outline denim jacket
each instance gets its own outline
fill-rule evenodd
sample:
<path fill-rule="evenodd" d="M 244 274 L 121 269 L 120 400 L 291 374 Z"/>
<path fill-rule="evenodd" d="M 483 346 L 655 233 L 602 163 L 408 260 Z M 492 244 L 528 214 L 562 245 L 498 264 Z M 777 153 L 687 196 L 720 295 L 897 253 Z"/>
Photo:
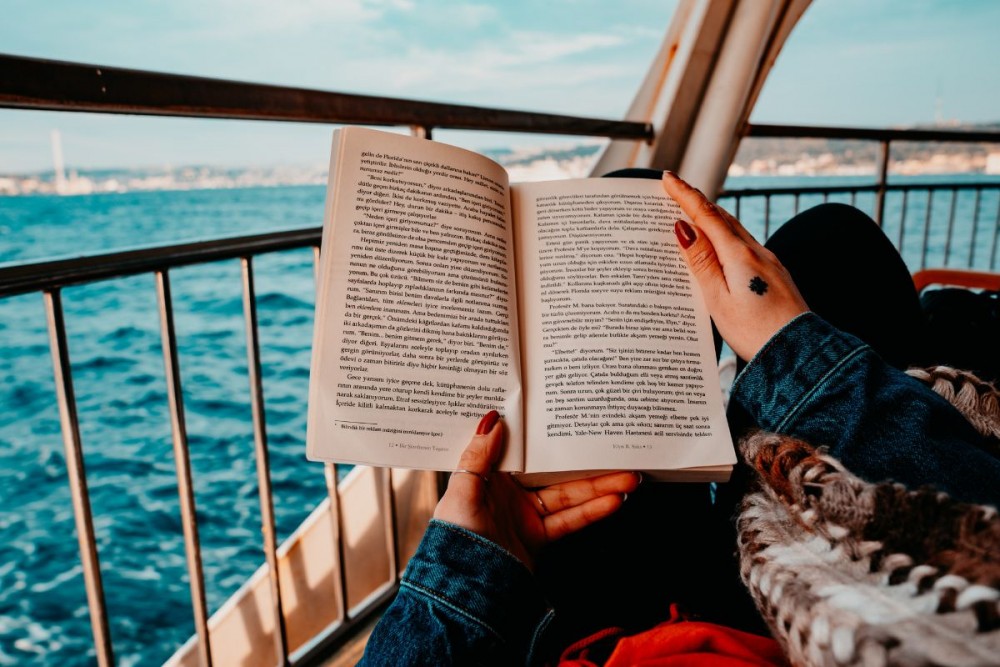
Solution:
<path fill-rule="evenodd" d="M 763 429 L 795 436 L 816 445 L 824 445 L 852 471 L 871 482 L 892 478 L 910 487 L 931 484 L 961 500 L 1000 505 L 1000 462 L 984 449 L 985 441 L 950 404 L 916 380 L 883 362 L 865 343 L 834 328 L 813 313 L 807 313 L 791 321 L 765 345 L 737 378 L 730 398 L 731 408 L 742 408 Z M 433 519 L 402 578 L 399 593 L 371 634 L 361 665 L 504 665 L 535 664 L 542 656 L 543 636 L 554 616 L 525 565 L 497 544 L 453 525 Z"/>

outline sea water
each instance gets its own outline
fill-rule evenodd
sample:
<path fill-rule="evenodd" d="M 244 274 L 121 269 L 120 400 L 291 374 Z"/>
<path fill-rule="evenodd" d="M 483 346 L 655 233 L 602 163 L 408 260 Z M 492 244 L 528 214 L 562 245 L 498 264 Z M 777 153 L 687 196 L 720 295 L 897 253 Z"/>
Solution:
<path fill-rule="evenodd" d="M 83 449 L 114 648 L 119 664 L 160 664 L 194 632 L 170 432 L 154 278 L 147 274 L 64 289 L 63 298 Z M 42 297 L 34 293 L 0 301 L 0 665 L 92 664 L 94 653 L 59 426 Z M 234 260 L 170 271 L 208 603 L 215 611 L 264 561 L 253 443 L 239 262 Z M 69 197 L 37 196 L 0 198 L 0 263 L 14 263 L 321 225 L 324 189 L 315 185 L 227 190 L 122 193 Z M 314 299 L 312 251 L 304 249 L 261 256 L 254 260 L 268 436 L 278 537 L 285 539 L 326 494 L 322 466 L 304 460 L 305 413 Z M 913 270 L 921 263 L 926 194 L 910 194 L 903 237 L 904 257 Z M 974 195 L 965 192 L 957 198 L 950 263 L 965 266 L 973 231 Z M 981 195 L 972 265 L 987 267 L 996 226 L 997 192 Z M 943 266 L 951 193 L 939 193 L 934 200 L 927 265 Z M 744 200 L 740 216 L 759 238 L 765 230 L 763 201 Z M 894 243 L 899 238 L 903 199 L 896 193 L 887 200 L 885 230 Z M 794 198 L 782 197 L 771 200 L 769 231 L 793 213 Z M 817 179 L 737 179 L 729 187 L 817 184 Z M 862 193 L 856 203 L 871 213 L 875 196 Z M 801 197 L 801 210 L 823 201 L 821 196 Z"/>

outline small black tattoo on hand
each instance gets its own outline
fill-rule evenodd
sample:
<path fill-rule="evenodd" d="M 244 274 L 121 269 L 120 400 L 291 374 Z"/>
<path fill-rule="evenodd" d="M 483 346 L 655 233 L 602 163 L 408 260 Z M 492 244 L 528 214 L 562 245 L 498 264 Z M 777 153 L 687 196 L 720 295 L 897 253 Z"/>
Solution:
<path fill-rule="evenodd" d="M 768 284 L 763 279 L 758 276 L 754 276 L 750 281 L 749 286 L 750 290 L 759 295 L 764 295 L 768 289 Z"/>

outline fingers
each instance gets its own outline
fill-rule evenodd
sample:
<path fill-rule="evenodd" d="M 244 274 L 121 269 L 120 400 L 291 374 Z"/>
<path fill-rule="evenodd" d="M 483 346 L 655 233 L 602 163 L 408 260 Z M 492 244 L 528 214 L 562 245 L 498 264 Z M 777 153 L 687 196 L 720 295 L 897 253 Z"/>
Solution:
<path fill-rule="evenodd" d="M 662 182 L 665 191 L 679 204 L 681 208 L 691 219 L 695 226 L 704 231 L 712 241 L 714 245 L 736 238 L 736 234 L 725 217 L 721 214 L 719 209 L 698 190 L 669 171 L 664 171 Z"/>
<path fill-rule="evenodd" d="M 690 217 L 694 224 L 708 236 L 719 255 L 725 259 L 731 247 L 746 244 L 755 247 L 760 246 L 750 233 L 729 213 L 709 200 L 698 190 L 669 171 L 665 171 L 662 180 L 663 186 L 668 195 L 675 199 L 685 213 Z"/>
<path fill-rule="evenodd" d="M 728 293 L 728 286 L 722 264 L 710 239 L 696 230 L 692 225 L 680 220 L 675 223 L 675 232 L 685 260 L 695 278 L 701 286 L 705 298 L 710 301 L 714 299 L 714 295 L 720 293 Z"/>
<path fill-rule="evenodd" d="M 568 534 L 575 532 L 608 516 L 616 511 L 622 506 L 623 496 L 616 494 L 598 497 L 574 507 L 543 517 L 543 522 L 547 541 L 556 540 Z"/>
<path fill-rule="evenodd" d="M 536 491 L 535 495 L 542 500 L 540 506 L 547 540 L 554 540 L 581 529 L 612 514 L 620 508 L 626 496 L 637 488 L 642 479 L 640 473 L 624 472 L 558 484 Z"/>
<path fill-rule="evenodd" d="M 489 472 L 492 466 L 499 457 L 499 437 L 493 438 L 489 437 L 497 430 L 497 436 L 501 429 L 495 429 L 499 421 L 499 414 L 496 410 L 492 410 L 481 419 L 476 432 L 469 444 L 460 457 L 458 468 L 484 475 Z"/>
<path fill-rule="evenodd" d="M 585 503 L 599 497 L 614 494 L 618 495 L 631 493 L 637 488 L 641 480 L 641 474 L 630 472 L 620 472 L 587 479 L 573 481 L 557 484 L 534 491 L 542 501 L 542 514 L 554 514 Z"/>

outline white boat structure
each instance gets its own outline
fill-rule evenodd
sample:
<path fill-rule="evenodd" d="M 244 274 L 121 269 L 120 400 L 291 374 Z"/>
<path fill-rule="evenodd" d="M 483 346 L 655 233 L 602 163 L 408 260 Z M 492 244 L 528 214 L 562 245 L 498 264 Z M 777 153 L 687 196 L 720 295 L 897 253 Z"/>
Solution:
<path fill-rule="evenodd" d="M 196 634 L 169 659 L 168 665 L 305 665 L 356 660 L 367 630 L 397 590 L 400 573 L 416 547 L 442 488 L 438 473 L 356 467 L 338 482 L 335 466 L 326 465 L 328 496 L 284 544 L 276 544 L 257 336 L 253 257 L 298 246 L 319 249 L 319 229 L 309 229 L 0 269 L 0 298 L 25 293 L 44 294 L 66 456 L 98 664 L 115 664 L 87 489 L 60 294 L 63 287 L 140 273 L 152 273 L 157 277 L 164 359 Z M 613 121 L 330 93 L 9 56 L 0 56 L 0 107 L 87 112 L 407 126 L 417 135 L 429 138 L 435 129 L 446 128 L 584 135 L 611 139 L 593 169 L 595 175 L 630 166 L 677 169 L 711 197 L 728 197 L 737 210 L 748 197 L 764 198 L 766 212 L 773 197 L 796 197 L 809 193 L 870 193 L 875 199 L 874 214 L 880 221 L 889 195 L 906 197 L 907 188 L 886 183 L 890 142 L 914 140 L 1000 143 L 1000 133 L 752 126 L 747 121 L 769 71 L 810 0 L 682 0 L 625 119 Z M 168 272 L 176 267 L 235 258 L 242 259 L 249 373 L 266 562 L 219 610 L 209 616 L 206 603 Z M 747 136 L 857 138 L 880 143 L 879 179 L 870 185 L 842 188 L 723 192 L 723 181 L 741 140 Z M 997 231 L 978 243 L 991 245 L 990 268 L 996 265 Z M 935 186 L 953 194 L 961 186 Z M 765 212 L 765 235 L 771 219 Z"/>

